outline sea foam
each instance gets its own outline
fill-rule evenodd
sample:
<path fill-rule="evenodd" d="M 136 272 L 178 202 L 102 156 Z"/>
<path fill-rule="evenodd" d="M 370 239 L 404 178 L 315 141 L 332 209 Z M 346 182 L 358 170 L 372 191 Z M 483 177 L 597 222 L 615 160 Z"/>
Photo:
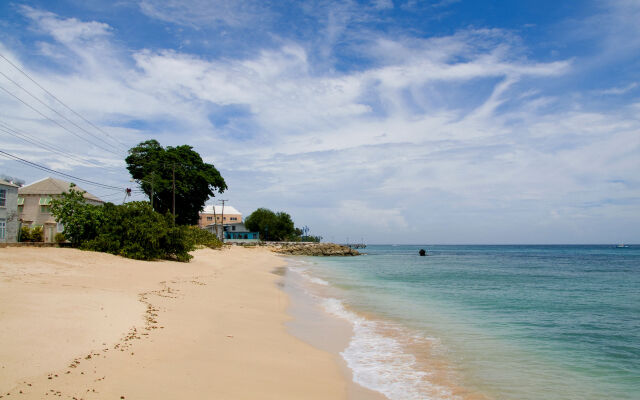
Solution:
<path fill-rule="evenodd" d="M 354 333 L 347 347 L 340 354 L 352 372 L 354 382 L 364 387 L 381 393 L 391 400 L 433 400 L 456 399 L 449 390 L 428 380 L 429 373 L 418 368 L 416 358 L 405 349 L 399 338 L 405 338 L 415 342 L 428 342 L 431 346 L 437 340 L 412 333 L 379 321 L 369 320 L 345 308 L 344 304 L 340 299 L 320 296 L 313 290 L 304 289 L 304 292 L 320 304 L 328 314 L 346 320 L 352 325 Z M 289 265 L 289 270 L 301 277 L 307 282 L 322 286 L 330 286 L 329 282 L 312 275 L 311 265 L 303 260 Z M 389 335 L 381 334 L 382 330 L 393 333 Z"/>
<path fill-rule="evenodd" d="M 391 400 L 456 399 L 453 395 L 446 389 L 428 381 L 429 373 L 420 370 L 417 366 L 415 357 L 404 350 L 403 346 L 398 340 L 380 333 L 381 323 L 364 318 L 346 309 L 342 301 L 335 298 L 328 298 L 323 300 L 323 306 L 328 313 L 348 321 L 353 325 L 354 334 L 347 348 L 340 353 L 352 371 L 354 381 L 364 387 L 382 393 Z"/>

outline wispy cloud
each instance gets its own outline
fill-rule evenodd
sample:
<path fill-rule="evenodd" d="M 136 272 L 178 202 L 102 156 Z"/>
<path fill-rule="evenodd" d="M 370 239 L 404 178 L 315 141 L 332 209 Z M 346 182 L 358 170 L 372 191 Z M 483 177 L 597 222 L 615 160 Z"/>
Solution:
<path fill-rule="evenodd" d="M 378 9 L 390 9 L 394 8 L 393 0 L 374 0 L 373 3 L 374 7 Z"/>
<path fill-rule="evenodd" d="M 30 7 L 21 8 L 35 30 L 49 38 L 40 40 L 41 56 L 59 63 L 73 61 L 64 71 L 31 67 L 19 52 L 0 46 L 1 50 L 76 109 L 131 145 L 152 136 L 169 145 L 188 143 L 223 170 L 236 206 L 248 212 L 261 205 L 291 211 L 298 222 L 329 238 L 331 231 L 355 237 L 366 230 L 370 240 L 385 241 L 388 230 L 408 232 L 397 241 L 415 240 L 452 241 L 510 241 L 517 227 L 531 226 L 531 234 L 520 233 L 520 241 L 538 241 L 555 229 L 570 232 L 638 206 L 632 200 L 640 197 L 640 182 L 633 172 L 640 169 L 640 123 L 637 103 L 623 104 L 615 110 L 589 109 L 580 99 L 545 89 L 582 67 L 566 57 L 543 61 L 532 58 L 523 40 L 510 30 L 464 28 L 448 34 L 419 37 L 401 30 L 391 34 L 373 31 L 371 27 L 355 30 L 353 3 L 311 5 L 313 10 L 322 9 L 322 28 L 314 38 L 283 37 L 240 57 L 213 57 L 177 49 L 131 49 L 116 38 L 116 29 L 102 22 L 68 18 Z M 196 0 L 190 3 L 142 0 L 139 7 L 148 16 L 185 27 L 204 29 L 208 24 L 241 28 L 259 22 L 263 3 Z M 47 130 L 55 139 L 79 151 L 83 147 L 11 99 L 0 97 L 3 119 L 32 131 Z M 336 49 L 347 49 L 364 61 L 355 68 L 334 68 L 342 56 Z M 631 94 L 638 84 L 617 84 L 601 94 Z M 47 163 L 47 156 L 22 146 L 18 150 Z M 371 2 L 370 9 L 390 10 L 394 2 Z M 565 221 L 580 217 L 580 222 L 569 230 Z M 465 223 L 476 219 L 480 220 L 461 235 Z M 616 205 L 603 199 L 632 199 Z M 585 212 L 584 203 L 595 205 Z M 61 167 L 79 170 L 74 164 Z"/>
<path fill-rule="evenodd" d="M 634 82 L 622 87 L 615 87 L 598 91 L 599 94 L 608 95 L 621 95 L 629 92 L 638 87 L 638 82 Z"/>
<path fill-rule="evenodd" d="M 201 27 L 221 25 L 234 27 L 251 25 L 263 19 L 268 19 L 270 13 L 264 2 L 252 0 L 227 1 L 223 0 L 192 0 L 188 1 L 174 0 L 139 0 L 139 6 L 142 12 L 150 17 L 169 22 L 192 27 Z"/>

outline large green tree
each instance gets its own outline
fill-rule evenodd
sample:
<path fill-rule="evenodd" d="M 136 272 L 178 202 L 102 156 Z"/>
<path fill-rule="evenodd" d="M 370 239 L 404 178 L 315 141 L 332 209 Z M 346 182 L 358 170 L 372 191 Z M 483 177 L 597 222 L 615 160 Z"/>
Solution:
<path fill-rule="evenodd" d="M 193 225 L 198 223 L 198 214 L 207 200 L 214 195 L 214 190 L 221 194 L 227 187 L 225 181 L 214 165 L 203 162 L 199 154 L 193 150 L 191 146 L 185 145 L 174 147 L 169 146 L 164 148 L 155 140 L 147 140 L 129 150 L 129 154 L 126 159 L 127 167 L 130 173 L 150 199 L 154 209 L 162 214 L 173 211 L 173 184 L 175 175 L 175 201 L 176 223 Z"/>
<path fill-rule="evenodd" d="M 282 212 L 275 213 L 268 209 L 264 208 L 260 208 L 256 210 L 245 219 L 245 225 L 250 231 L 259 232 L 261 239 L 271 241 L 281 241 L 285 240 L 294 241 L 299 240 L 301 230 L 294 228 L 294 223 L 291 217 L 288 213 Z"/>

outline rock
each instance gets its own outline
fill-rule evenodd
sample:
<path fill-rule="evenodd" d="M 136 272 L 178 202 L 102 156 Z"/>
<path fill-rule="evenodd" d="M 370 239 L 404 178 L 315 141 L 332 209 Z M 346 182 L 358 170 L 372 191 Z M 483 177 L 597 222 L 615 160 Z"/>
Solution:
<path fill-rule="evenodd" d="M 280 242 L 264 243 L 264 245 L 274 248 L 271 250 L 279 254 L 313 256 L 356 256 L 361 254 L 356 250 L 352 249 L 348 246 L 344 246 L 332 243 Z"/>

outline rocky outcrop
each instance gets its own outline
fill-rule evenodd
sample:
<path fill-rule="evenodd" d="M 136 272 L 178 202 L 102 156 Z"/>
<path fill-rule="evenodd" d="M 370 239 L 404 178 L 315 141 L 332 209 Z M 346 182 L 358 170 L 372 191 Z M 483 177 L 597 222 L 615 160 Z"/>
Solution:
<path fill-rule="evenodd" d="M 260 246 L 270 247 L 275 253 L 290 255 L 315 256 L 356 256 L 361 254 L 356 250 L 352 249 L 348 246 L 344 246 L 332 243 L 321 243 L 299 242 L 261 242 Z"/>
<path fill-rule="evenodd" d="M 282 254 L 312 256 L 355 256 L 361 254 L 356 250 L 352 249 L 349 247 L 331 243 L 283 243 L 278 246 L 274 246 L 273 251 Z"/>

